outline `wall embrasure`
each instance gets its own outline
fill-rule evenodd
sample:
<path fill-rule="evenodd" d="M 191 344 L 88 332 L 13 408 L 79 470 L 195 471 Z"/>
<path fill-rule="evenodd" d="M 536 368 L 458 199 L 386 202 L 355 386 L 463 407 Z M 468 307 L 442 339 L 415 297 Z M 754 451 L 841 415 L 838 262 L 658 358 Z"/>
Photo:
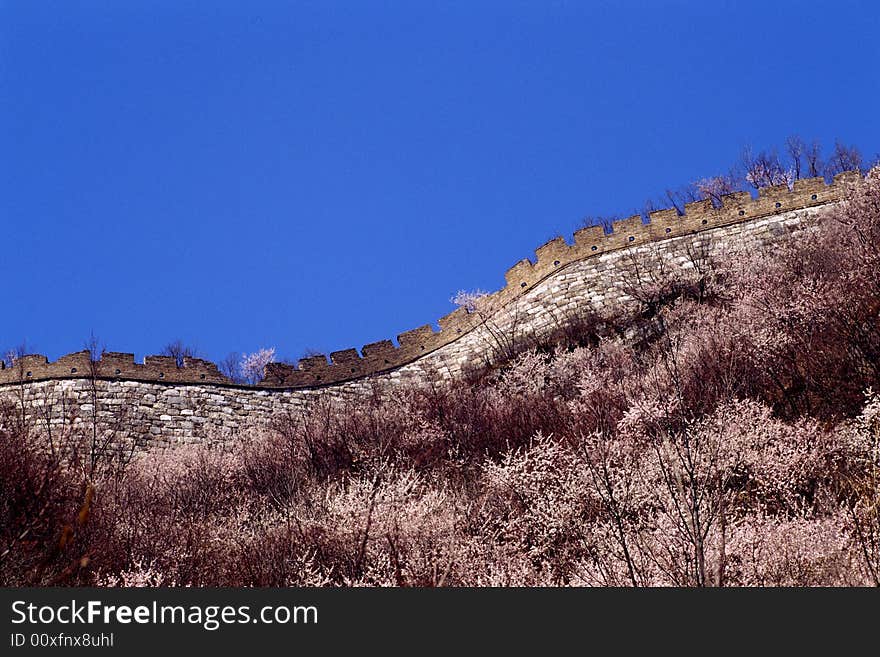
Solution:
<path fill-rule="evenodd" d="M 92 363 L 87 352 L 72 353 L 51 363 L 43 356 L 23 356 L 11 368 L 0 370 L 0 395 L 14 405 L 23 419 L 53 429 L 85 423 L 140 445 L 163 445 L 214 438 L 263 425 L 278 415 L 303 412 L 317 398 L 357 396 L 402 382 L 455 380 L 522 337 L 540 337 L 554 332 L 581 312 L 611 312 L 633 301 L 628 292 L 638 265 L 665 271 L 693 267 L 695 254 L 709 259 L 723 252 L 755 251 L 815 222 L 822 212 L 842 199 L 846 186 L 860 178 L 856 171 L 838 175 L 830 186 L 821 178 L 796 181 L 792 191 L 786 186 L 764 188 L 756 200 L 747 193 L 726 195 L 719 209 L 707 201 L 688 204 L 682 217 L 672 209 L 651 213 L 647 225 L 639 215 L 613 224 L 613 232 L 606 235 L 600 226 L 575 232 L 573 245 L 558 237 L 537 249 L 535 262 L 525 259 L 506 272 L 507 285 L 484 300 L 489 313 L 459 309 L 441 319 L 439 333 L 429 325 L 400 335 L 398 347 L 389 340 L 346 351 L 300 360 L 298 367 L 271 363 L 265 380 L 257 386 L 236 385 L 221 375 L 213 362 L 190 358 L 179 368 L 171 357 L 151 356 L 136 364 L 132 354 L 109 353 Z"/>

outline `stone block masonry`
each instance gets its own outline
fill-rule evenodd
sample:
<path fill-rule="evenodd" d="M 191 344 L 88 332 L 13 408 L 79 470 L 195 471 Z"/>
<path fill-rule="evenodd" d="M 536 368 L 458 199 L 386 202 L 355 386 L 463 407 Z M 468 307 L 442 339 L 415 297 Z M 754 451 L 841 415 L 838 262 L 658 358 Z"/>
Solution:
<path fill-rule="evenodd" d="M 508 340 L 546 335 L 558 330 L 568 319 L 588 310 L 612 311 L 634 301 L 626 292 L 636 263 L 666 272 L 694 267 L 694 254 L 709 258 L 724 252 L 754 252 L 816 222 L 824 212 L 842 199 L 847 186 L 860 178 L 858 172 L 847 172 L 828 185 L 820 178 L 797 181 L 791 191 L 785 186 L 764 188 L 756 200 L 747 193 L 728 194 L 717 209 L 708 201 L 688 204 L 682 217 L 672 209 L 651 213 L 647 224 L 638 216 L 614 223 L 611 234 L 597 226 L 575 232 L 573 245 L 558 237 L 538 249 L 534 260 L 522 260 L 505 273 L 506 286 L 483 300 L 490 313 L 457 310 L 439 320 L 440 332 L 427 325 L 400 335 L 397 347 L 389 340 L 331 354 L 302 359 L 297 366 L 270 364 L 265 380 L 257 386 L 236 385 L 224 377 L 212 362 L 188 358 L 180 368 L 171 357 L 149 356 L 135 364 L 133 354 L 106 353 L 100 361 L 91 361 L 88 352 L 77 352 L 50 362 L 42 355 L 23 356 L 10 368 L 0 370 L 0 396 L 15 407 L 24 419 L 53 429 L 81 424 L 115 432 L 117 439 L 147 446 L 161 446 L 215 438 L 266 424 L 280 414 L 304 412 L 317 398 L 355 396 L 404 382 L 451 380 L 492 359 Z"/>

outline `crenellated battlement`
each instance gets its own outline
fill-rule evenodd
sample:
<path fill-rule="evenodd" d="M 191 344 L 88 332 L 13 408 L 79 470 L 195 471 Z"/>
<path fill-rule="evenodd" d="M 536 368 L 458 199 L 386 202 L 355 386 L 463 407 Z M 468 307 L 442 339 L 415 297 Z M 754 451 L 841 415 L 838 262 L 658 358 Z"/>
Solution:
<path fill-rule="evenodd" d="M 99 360 L 93 360 L 89 351 L 85 350 L 60 357 L 56 362 L 49 362 L 45 355 L 27 355 L 17 359 L 12 367 L 0 369 L 0 383 L 14 383 L 52 379 L 80 379 L 85 378 L 120 379 L 174 383 L 212 383 L 231 384 L 230 380 L 221 374 L 213 362 L 196 358 L 186 358 L 182 367 L 178 367 L 175 358 L 164 356 L 146 356 L 143 363 L 136 363 L 132 353 L 104 352 Z"/>
<path fill-rule="evenodd" d="M 651 212 L 646 223 L 640 215 L 613 222 L 611 233 L 599 226 L 587 227 L 574 232 L 572 244 L 559 236 L 536 249 L 534 258 L 520 260 L 505 273 L 505 286 L 488 296 L 492 308 L 504 307 L 567 265 L 621 249 L 664 240 L 801 209 L 821 206 L 841 200 L 848 186 L 860 179 L 859 172 L 840 173 L 829 185 L 821 178 L 797 180 L 791 190 L 785 185 L 763 188 L 755 199 L 745 191 L 722 196 L 719 208 L 707 200 L 688 203 L 682 216 L 674 208 Z M 480 321 L 476 314 L 459 308 L 439 319 L 440 331 L 425 325 L 397 335 L 397 346 L 390 339 L 364 345 L 359 352 L 354 348 L 302 359 L 295 365 L 272 363 L 267 366 L 265 380 L 256 386 L 240 386 L 255 389 L 288 389 L 320 387 L 397 369 L 457 340 L 477 327 Z M 92 378 L 106 380 L 127 380 L 155 383 L 237 385 L 221 374 L 213 362 L 195 358 L 185 358 L 180 368 L 173 357 L 147 355 L 140 364 L 135 362 L 133 353 L 105 352 L 99 360 L 93 360 L 87 350 L 62 356 L 52 363 L 43 355 L 28 355 L 20 358 L 9 368 L 0 367 L 0 385 L 34 381 Z"/>

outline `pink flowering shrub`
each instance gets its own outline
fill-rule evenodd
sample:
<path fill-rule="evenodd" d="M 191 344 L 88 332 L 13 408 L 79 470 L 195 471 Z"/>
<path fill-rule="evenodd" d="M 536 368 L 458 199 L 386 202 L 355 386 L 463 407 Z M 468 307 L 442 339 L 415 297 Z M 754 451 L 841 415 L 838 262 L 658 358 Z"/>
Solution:
<path fill-rule="evenodd" d="M 258 383 L 264 378 L 266 365 L 275 361 L 275 347 L 271 348 L 263 348 L 251 354 L 243 354 L 238 368 L 245 382 L 250 383 Z"/>
<path fill-rule="evenodd" d="M 730 528 L 727 549 L 728 558 L 726 572 L 728 585 L 749 586 L 808 586 L 820 584 L 827 586 L 858 586 L 870 583 L 862 576 L 862 568 L 851 536 L 846 532 L 844 520 L 837 514 L 814 517 L 784 517 L 755 514 L 738 519 Z"/>

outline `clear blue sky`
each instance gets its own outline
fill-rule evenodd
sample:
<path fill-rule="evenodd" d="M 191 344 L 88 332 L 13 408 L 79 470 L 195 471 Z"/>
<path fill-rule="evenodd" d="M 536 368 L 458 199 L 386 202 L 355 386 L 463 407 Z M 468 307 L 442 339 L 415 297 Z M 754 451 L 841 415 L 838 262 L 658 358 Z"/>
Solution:
<path fill-rule="evenodd" d="M 760 148 L 781 144 L 793 132 L 831 145 L 836 137 L 873 155 L 880 149 L 880 5 L 876 2 L 480 2 L 198 2 L 182 0 L 70 1 L 0 0 L 0 220 L 2 224 L 0 347 L 26 343 L 51 358 L 80 349 L 91 330 L 111 349 L 149 355 L 178 337 L 213 359 L 274 344 L 280 356 L 298 357 L 307 347 L 327 352 L 384 339 L 438 318 L 452 309 L 449 298 L 458 288 L 498 289 L 506 269 L 557 233 L 569 236 L 586 214 L 628 213 L 664 190 L 727 169 L 745 144 Z"/>

